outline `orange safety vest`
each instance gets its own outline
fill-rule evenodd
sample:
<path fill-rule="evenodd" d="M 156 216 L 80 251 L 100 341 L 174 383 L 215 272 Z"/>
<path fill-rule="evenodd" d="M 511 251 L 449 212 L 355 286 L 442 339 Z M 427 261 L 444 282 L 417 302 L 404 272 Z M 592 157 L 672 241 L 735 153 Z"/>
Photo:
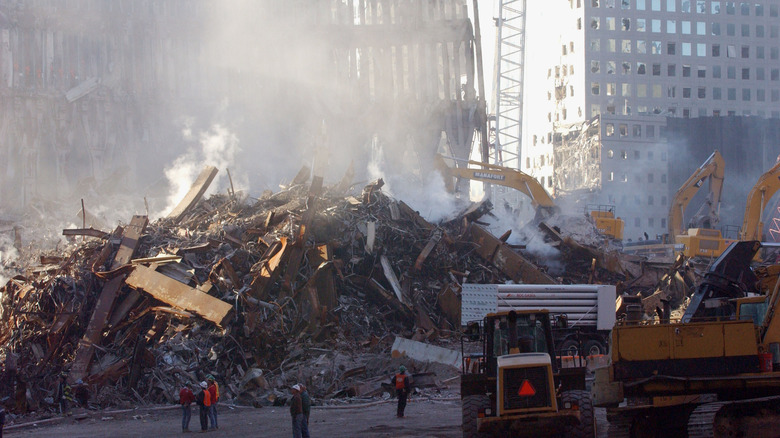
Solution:
<path fill-rule="evenodd" d="M 211 406 L 211 397 L 210 393 L 207 389 L 203 391 L 204 393 L 204 397 L 203 402 L 204 406 L 208 407 Z"/>
<path fill-rule="evenodd" d="M 396 374 L 395 379 L 395 387 L 397 390 L 400 389 L 404 389 L 405 387 L 404 380 L 405 382 L 406 375 L 404 374 Z"/>

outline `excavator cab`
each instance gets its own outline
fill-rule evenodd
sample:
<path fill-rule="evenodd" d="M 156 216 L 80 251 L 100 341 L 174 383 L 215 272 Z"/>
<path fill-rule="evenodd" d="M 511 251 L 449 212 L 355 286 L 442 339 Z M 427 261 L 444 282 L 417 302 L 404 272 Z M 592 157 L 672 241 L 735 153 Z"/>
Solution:
<path fill-rule="evenodd" d="M 614 239 L 619 240 L 623 240 L 624 228 L 625 224 L 623 220 L 615 215 L 615 205 L 589 205 L 587 208 L 590 217 L 594 222 L 599 232 Z"/>

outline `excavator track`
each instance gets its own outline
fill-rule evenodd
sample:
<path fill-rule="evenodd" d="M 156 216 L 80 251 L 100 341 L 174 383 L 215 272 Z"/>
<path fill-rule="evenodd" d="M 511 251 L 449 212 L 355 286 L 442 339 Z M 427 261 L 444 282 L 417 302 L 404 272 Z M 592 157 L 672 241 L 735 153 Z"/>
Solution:
<path fill-rule="evenodd" d="M 703 404 L 697 407 L 689 417 L 688 426 L 688 438 L 714 438 L 715 419 L 723 407 L 733 402 L 715 402 Z"/>
<path fill-rule="evenodd" d="M 718 438 L 736 436 L 770 436 L 764 434 L 760 428 L 769 425 L 774 431 L 780 418 L 780 395 L 760 398 L 743 400 L 716 402 L 703 404 L 697 407 L 690 415 L 687 428 L 689 438 Z M 748 421 L 751 419 L 760 419 L 764 421 L 763 425 L 758 421 Z M 759 429 L 750 429 L 757 426 Z"/>

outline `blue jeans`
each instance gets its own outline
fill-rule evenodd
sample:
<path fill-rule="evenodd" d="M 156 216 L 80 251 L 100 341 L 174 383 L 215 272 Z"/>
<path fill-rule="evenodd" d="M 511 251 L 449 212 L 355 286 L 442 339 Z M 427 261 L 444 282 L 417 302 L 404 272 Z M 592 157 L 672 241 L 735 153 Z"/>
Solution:
<path fill-rule="evenodd" d="M 292 422 L 293 438 L 302 438 L 302 433 L 304 421 L 305 421 L 304 416 L 302 413 L 292 416 Z"/>
<path fill-rule="evenodd" d="M 309 429 L 308 430 L 309 416 L 305 414 L 304 413 L 304 418 L 302 422 L 301 434 L 302 438 L 310 438 Z"/>
<path fill-rule="evenodd" d="M 215 404 L 210 405 L 208 411 L 208 416 L 210 420 L 211 425 L 211 429 L 218 428 L 217 413 Z"/>
<path fill-rule="evenodd" d="M 182 411 L 183 415 L 182 420 L 182 430 L 188 430 L 188 426 L 191 418 L 191 411 L 190 406 L 189 404 L 185 405 L 183 403 L 182 407 Z"/>

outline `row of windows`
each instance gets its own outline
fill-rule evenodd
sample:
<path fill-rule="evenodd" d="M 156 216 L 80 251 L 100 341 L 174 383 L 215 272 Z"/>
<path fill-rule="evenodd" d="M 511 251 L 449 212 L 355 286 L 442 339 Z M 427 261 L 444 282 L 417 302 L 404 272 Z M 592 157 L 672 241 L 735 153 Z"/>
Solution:
<path fill-rule="evenodd" d="M 750 116 L 755 115 L 759 117 L 763 117 L 780 118 L 780 111 L 772 111 L 768 113 L 763 110 L 754 111 L 749 109 L 743 109 L 739 111 L 735 109 L 726 110 L 716 109 L 709 109 L 705 107 L 691 109 L 687 107 L 680 108 L 672 107 L 665 108 L 658 106 L 636 105 L 636 114 L 655 115 L 666 114 L 672 117 L 677 116 L 679 112 L 683 118 L 689 118 L 696 114 L 700 117 L 712 116 L 717 117 L 725 115 L 730 116 L 742 115 L 743 116 Z M 627 99 L 623 104 L 617 107 L 613 104 L 604 105 L 596 104 L 591 104 L 590 109 L 590 117 L 595 117 L 601 114 L 618 115 L 633 115 L 633 107 Z M 666 138 L 663 130 L 658 134 L 662 140 Z"/>
<path fill-rule="evenodd" d="M 619 52 L 625 54 L 633 53 L 642 54 L 663 55 L 663 43 L 659 41 L 604 39 L 605 52 L 614 53 Z M 709 55 L 713 57 L 738 58 L 747 59 L 751 58 L 751 47 L 754 59 L 766 59 L 766 46 L 737 45 L 729 44 L 724 46 L 711 42 Z M 681 56 L 694 56 L 703 57 L 708 56 L 707 43 L 696 43 L 685 42 L 679 43 Z M 666 55 L 677 55 L 677 42 L 666 42 Z M 777 61 L 780 51 L 780 47 L 769 47 L 769 58 Z M 601 52 L 601 39 L 592 39 L 590 45 L 593 52 Z"/>
<path fill-rule="evenodd" d="M 635 138 L 641 138 L 656 139 L 656 125 L 645 125 L 643 130 L 643 125 L 639 124 L 631 124 L 630 129 L 631 135 Z M 617 132 L 621 137 L 625 137 L 629 136 L 629 125 L 622 123 L 617 125 Z M 614 136 L 616 132 L 616 128 L 614 123 L 605 123 L 605 134 L 608 138 Z M 622 150 L 618 156 L 623 159 L 628 159 L 628 152 L 625 150 Z M 607 158 L 612 158 L 616 155 L 613 150 L 608 150 L 606 154 Z M 652 160 L 654 159 L 654 151 L 647 151 L 647 159 Z M 639 150 L 634 150 L 634 159 L 640 159 L 641 157 Z M 666 152 L 662 151 L 660 156 L 662 161 L 666 161 L 667 157 Z"/>
<path fill-rule="evenodd" d="M 606 177 L 607 181 L 612 182 L 629 182 L 629 177 L 627 173 L 623 173 L 619 175 L 617 175 L 612 171 L 606 173 Z M 651 184 L 655 182 L 655 175 L 651 173 L 647 174 L 647 178 L 646 182 Z M 634 183 L 640 184 L 644 183 L 640 175 L 634 175 Z M 648 195 L 648 200 L 647 205 L 654 205 L 654 198 L 652 195 Z M 666 174 L 661 174 L 661 183 L 666 183 L 667 181 Z M 662 204 L 660 205 L 666 205 L 667 201 L 666 196 L 663 196 L 661 200 Z M 640 203 L 636 202 L 638 204 Z"/>
<path fill-rule="evenodd" d="M 741 101 L 749 101 L 766 102 L 768 93 L 771 102 L 780 102 L 780 89 L 766 90 L 762 88 L 753 89 L 749 88 L 723 87 L 679 87 L 675 85 L 666 86 L 666 93 L 663 95 L 663 85 L 653 84 L 648 88 L 648 84 L 637 84 L 635 97 L 642 98 L 650 97 L 655 98 L 676 98 L 681 97 L 685 99 L 695 97 L 701 99 L 708 99 L 707 90 L 711 89 L 711 99 L 716 100 L 722 100 L 736 101 L 739 94 Z M 606 83 L 606 96 L 612 96 L 633 97 L 631 84 Z M 594 81 L 591 85 L 591 94 L 597 96 L 601 94 L 601 85 Z M 618 84 L 621 88 L 618 95 Z"/>
<path fill-rule="evenodd" d="M 650 21 L 650 32 L 655 33 L 678 34 L 678 21 L 674 19 L 663 20 L 659 19 L 648 19 L 640 18 L 636 19 L 632 27 L 632 18 L 623 18 L 617 21 L 615 17 L 604 17 L 604 26 L 601 25 L 602 17 L 591 17 L 590 24 L 591 29 L 615 31 L 618 23 L 621 31 L 647 32 L 647 22 Z M 681 35 L 707 35 L 706 28 L 706 22 L 694 22 L 682 20 L 679 27 Z M 765 24 L 755 24 L 754 29 L 751 33 L 751 24 L 743 23 L 739 25 L 739 36 L 763 38 L 767 35 Z M 723 27 L 721 22 L 711 22 L 710 27 L 710 33 L 714 36 L 723 35 Z M 737 23 L 725 23 L 725 36 L 737 36 Z M 778 37 L 778 25 L 769 25 L 769 35 L 772 39 Z M 577 28 L 582 29 L 578 19 Z"/>
<path fill-rule="evenodd" d="M 724 13 L 728 15 L 737 15 L 737 10 L 741 16 L 765 16 L 765 5 L 758 3 L 752 4 L 748 2 L 722 1 L 711 1 L 708 9 L 706 0 L 591 0 L 591 6 L 595 8 L 616 8 L 616 4 L 619 4 L 620 8 L 626 10 L 631 9 L 632 5 L 638 10 L 648 10 L 660 12 L 676 12 L 706 14 L 718 15 Z M 769 5 L 769 17 L 778 17 L 778 5 Z M 580 7 L 580 1 L 577 0 L 577 7 Z"/>
<path fill-rule="evenodd" d="M 749 80 L 752 78 L 760 81 L 767 80 L 767 70 L 763 67 L 748 67 L 726 66 L 725 71 L 725 79 L 736 79 Z M 679 70 L 680 76 L 685 78 L 690 77 L 695 77 L 701 79 L 707 79 L 707 66 L 694 66 L 683 64 Z M 605 70 L 602 72 L 601 66 L 601 61 L 591 60 L 590 71 L 595 74 L 604 73 L 608 75 L 614 75 L 617 71 L 617 61 L 604 61 Z M 647 64 L 643 62 L 637 62 L 635 65 L 637 75 L 643 75 L 662 76 L 663 69 L 661 63 L 652 63 L 650 71 L 648 74 Z M 678 65 L 673 63 L 666 64 L 665 75 L 668 77 L 676 77 L 678 74 Z M 723 66 L 719 65 L 711 66 L 711 77 L 714 79 L 723 79 Z M 770 68 L 768 78 L 771 82 L 780 80 L 780 68 Z M 631 75 L 633 64 L 627 61 L 621 63 L 621 73 L 624 75 Z"/>

